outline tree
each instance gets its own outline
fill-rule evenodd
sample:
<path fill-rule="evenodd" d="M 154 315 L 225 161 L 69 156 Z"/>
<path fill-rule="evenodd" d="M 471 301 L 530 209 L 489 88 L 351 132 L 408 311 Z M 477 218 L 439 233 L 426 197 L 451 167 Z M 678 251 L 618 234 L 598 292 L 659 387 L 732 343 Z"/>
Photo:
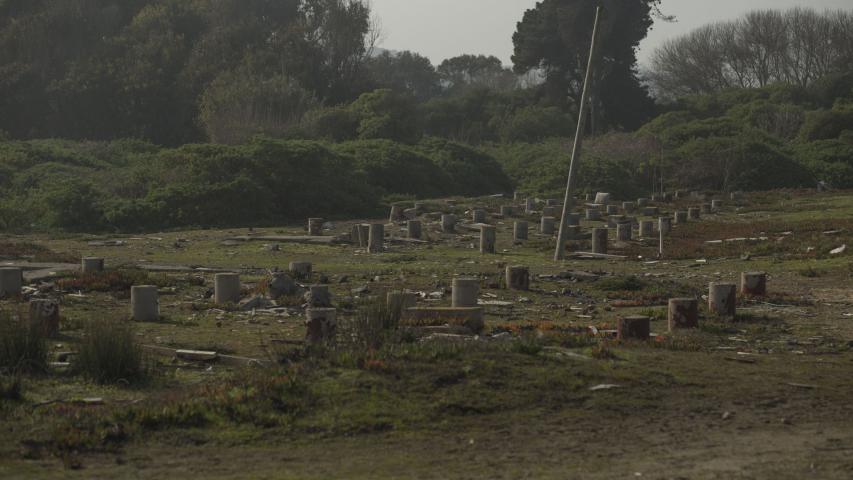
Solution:
<path fill-rule="evenodd" d="M 701 27 L 685 35 L 667 42 L 656 50 L 653 56 L 650 78 L 657 96 L 667 100 L 690 94 L 708 94 L 732 88 L 760 88 L 776 83 L 805 87 L 830 74 L 849 72 L 853 59 L 853 12 L 833 11 L 818 13 L 814 9 L 795 8 L 784 12 L 773 10 L 754 11 L 735 21 L 715 23 Z"/>
<path fill-rule="evenodd" d="M 385 51 L 379 55 L 366 59 L 365 66 L 371 82 L 378 88 L 389 89 L 401 94 L 407 94 L 420 101 L 428 100 L 438 95 L 441 91 L 440 79 L 429 59 L 418 54 L 408 51 L 397 53 Z"/>
<path fill-rule="evenodd" d="M 519 83 L 518 76 L 513 73 L 511 69 L 505 68 L 498 57 L 479 55 L 462 55 L 444 60 L 437 70 L 446 88 L 452 91 L 456 91 L 471 87 L 484 87 L 499 91 L 511 90 L 517 88 Z"/>
<path fill-rule="evenodd" d="M 513 37 L 514 47 L 513 59 L 515 73 L 522 74 L 540 68 L 545 76 L 544 87 L 553 104 L 564 105 L 566 96 L 570 99 L 570 107 L 576 109 L 580 99 L 587 62 L 596 3 L 601 3 L 605 10 L 600 28 L 598 53 L 600 57 L 594 78 L 593 105 L 603 127 L 634 129 L 650 113 L 653 105 L 638 77 L 636 51 L 640 43 L 647 35 L 660 0 L 603 0 L 596 2 L 581 0 L 541 0 L 534 8 L 526 12 Z"/>

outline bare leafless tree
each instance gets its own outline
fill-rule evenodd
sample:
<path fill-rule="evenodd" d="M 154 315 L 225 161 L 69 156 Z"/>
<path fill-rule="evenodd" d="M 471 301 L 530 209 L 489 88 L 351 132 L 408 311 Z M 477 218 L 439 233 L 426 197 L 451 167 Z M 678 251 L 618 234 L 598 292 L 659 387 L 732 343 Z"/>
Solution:
<path fill-rule="evenodd" d="M 654 52 L 648 77 L 654 92 L 661 98 L 674 98 L 687 94 L 710 93 L 733 87 L 747 88 L 760 87 L 779 82 L 805 87 L 829 73 L 853 70 L 853 11 L 829 10 L 821 13 L 809 8 L 795 8 L 787 11 L 763 10 L 751 12 L 737 20 L 706 25 L 678 38 L 666 42 Z"/>

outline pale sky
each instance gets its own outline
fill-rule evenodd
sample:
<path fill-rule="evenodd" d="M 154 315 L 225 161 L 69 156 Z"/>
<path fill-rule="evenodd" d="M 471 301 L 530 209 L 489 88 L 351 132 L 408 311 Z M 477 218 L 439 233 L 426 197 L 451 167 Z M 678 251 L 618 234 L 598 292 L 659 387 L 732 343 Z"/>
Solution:
<path fill-rule="evenodd" d="M 375 14 L 381 22 L 383 39 L 379 46 L 393 50 L 410 50 L 426 56 L 436 65 L 445 59 L 465 53 L 495 55 L 507 65 L 511 65 L 512 36 L 525 11 L 535 5 L 536 0 L 370 0 Z M 664 13 L 678 17 L 677 23 L 657 23 L 641 47 L 641 64 L 662 41 L 710 22 L 735 18 L 750 10 L 766 8 L 785 9 L 796 6 L 811 7 L 818 10 L 831 9 L 853 9 L 853 0 L 663 0 L 661 8 Z"/>

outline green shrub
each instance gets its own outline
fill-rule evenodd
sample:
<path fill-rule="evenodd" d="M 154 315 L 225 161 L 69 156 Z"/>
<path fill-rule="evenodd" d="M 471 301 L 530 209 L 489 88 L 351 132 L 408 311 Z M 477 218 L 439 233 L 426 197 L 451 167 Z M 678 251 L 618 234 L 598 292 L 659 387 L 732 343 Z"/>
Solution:
<path fill-rule="evenodd" d="M 417 150 L 430 157 L 449 177 L 451 181 L 447 190 L 456 195 L 477 196 L 501 193 L 510 193 L 513 189 L 513 182 L 502 169 L 500 163 L 492 156 L 481 150 L 454 142 L 436 138 L 426 138 L 417 146 Z"/>
<path fill-rule="evenodd" d="M 20 372 L 33 372 L 46 370 L 48 357 L 48 348 L 44 331 L 40 328 L 36 328 L 24 319 L 13 316 L 5 312 L 0 312 L 0 370 L 13 374 Z"/>
<path fill-rule="evenodd" d="M 129 325 L 116 320 L 98 319 L 89 322 L 84 331 L 84 335 L 74 361 L 74 370 L 98 383 L 136 383 L 146 379 L 150 373 L 141 346 L 137 343 L 132 329 Z"/>

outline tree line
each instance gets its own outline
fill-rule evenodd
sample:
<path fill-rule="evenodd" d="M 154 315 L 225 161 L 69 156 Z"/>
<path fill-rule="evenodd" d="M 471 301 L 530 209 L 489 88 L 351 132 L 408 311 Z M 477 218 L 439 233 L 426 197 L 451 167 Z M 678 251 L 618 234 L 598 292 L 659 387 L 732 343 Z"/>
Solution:
<path fill-rule="evenodd" d="M 135 138 L 169 146 L 208 141 L 239 144 L 258 134 L 284 138 L 313 138 L 318 129 L 324 139 L 385 138 L 409 140 L 408 130 L 470 142 L 542 138 L 572 130 L 595 5 L 582 0 L 543 0 L 523 16 L 513 39 L 515 46 L 512 69 L 493 56 L 461 55 L 436 65 L 415 52 L 379 52 L 374 48 L 378 33 L 367 1 L 351 0 L 0 0 L 0 134 L 13 138 L 62 138 L 100 140 Z M 659 0 L 601 0 L 605 7 L 603 52 L 606 58 L 597 74 L 598 91 L 613 92 L 595 97 L 596 124 L 600 130 L 637 128 L 654 113 L 654 104 L 638 78 L 635 51 L 649 29 Z M 397 128 L 390 124 L 403 116 L 416 122 Z"/>
<path fill-rule="evenodd" d="M 830 10 L 820 13 L 810 8 L 795 8 L 786 11 L 768 10 L 753 11 L 736 20 L 710 24 L 667 42 L 655 51 L 648 76 L 658 96 L 669 99 L 691 94 L 706 94 L 733 88 L 760 88 L 778 82 L 805 87 L 830 74 L 849 71 L 853 68 L 853 11 Z"/>

